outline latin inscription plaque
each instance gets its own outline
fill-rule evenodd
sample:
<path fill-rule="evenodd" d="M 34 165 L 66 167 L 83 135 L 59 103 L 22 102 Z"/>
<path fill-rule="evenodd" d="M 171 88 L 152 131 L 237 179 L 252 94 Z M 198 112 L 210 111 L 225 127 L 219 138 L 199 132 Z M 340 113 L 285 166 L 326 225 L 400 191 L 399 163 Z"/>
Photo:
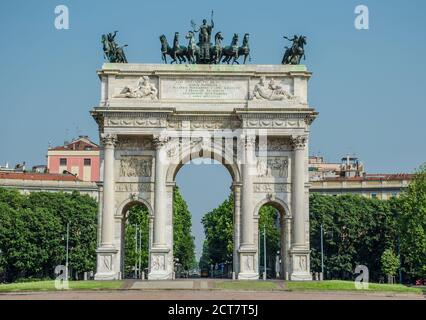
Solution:
<path fill-rule="evenodd" d="M 247 100 L 248 88 L 247 80 L 241 79 L 232 79 L 202 78 L 189 78 L 185 79 L 161 79 L 161 99 L 193 99 L 216 100 Z"/>

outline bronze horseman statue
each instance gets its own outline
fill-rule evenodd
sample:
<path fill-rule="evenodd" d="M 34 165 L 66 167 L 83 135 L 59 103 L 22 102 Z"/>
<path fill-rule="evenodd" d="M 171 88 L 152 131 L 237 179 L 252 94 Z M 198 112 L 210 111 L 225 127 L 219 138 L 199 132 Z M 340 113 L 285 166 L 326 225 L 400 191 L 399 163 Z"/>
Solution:
<path fill-rule="evenodd" d="M 114 31 L 114 33 L 110 33 L 102 35 L 102 40 L 104 55 L 105 59 L 106 59 L 111 63 L 126 63 L 128 62 L 123 49 L 123 48 L 128 46 L 126 45 L 119 47 L 115 41 L 115 38 L 118 32 L 119 31 Z"/>
<path fill-rule="evenodd" d="M 282 60 L 282 64 L 291 64 L 295 65 L 300 64 L 302 57 L 305 59 L 305 55 L 304 46 L 307 44 L 306 37 L 301 35 L 300 36 L 294 35 L 295 36 L 291 39 L 285 36 L 283 38 L 288 40 L 292 42 L 292 46 L 290 48 L 286 47 L 285 46 L 286 49 Z"/>

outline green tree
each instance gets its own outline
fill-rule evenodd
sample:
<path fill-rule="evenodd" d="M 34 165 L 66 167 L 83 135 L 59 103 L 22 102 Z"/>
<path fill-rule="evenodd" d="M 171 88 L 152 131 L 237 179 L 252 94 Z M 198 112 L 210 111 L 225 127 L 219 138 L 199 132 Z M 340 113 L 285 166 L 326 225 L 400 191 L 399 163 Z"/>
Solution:
<path fill-rule="evenodd" d="M 16 190 L 0 188 L 0 269 L 3 273 L 3 281 L 13 281 L 19 278 L 44 278 L 53 276 L 54 268 L 60 264 L 65 264 L 65 236 L 66 224 L 70 222 L 70 237 L 69 242 L 70 250 L 69 263 L 72 274 L 78 274 L 87 271 L 94 270 L 95 265 L 97 204 L 95 200 L 86 195 L 42 192 L 22 195 Z"/>
<path fill-rule="evenodd" d="M 222 263 L 231 264 L 233 259 L 233 238 L 234 228 L 233 223 L 234 201 L 232 193 L 227 200 L 226 200 L 216 208 L 203 216 L 202 221 L 205 233 L 205 239 L 203 247 L 203 252 L 199 264 L 200 268 L 206 269 L 210 269 L 210 265 Z M 280 229 L 277 223 L 279 212 L 273 207 L 269 205 L 264 205 L 259 212 L 259 225 L 260 231 L 259 236 L 263 235 L 263 225 L 266 224 L 267 252 L 267 263 L 269 267 L 274 267 L 274 263 L 276 254 L 280 247 Z M 263 264 L 263 238 L 259 239 L 261 244 L 260 253 L 260 258 Z"/>
<path fill-rule="evenodd" d="M 416 173 L 414 178 L 404 193 L 403 192 L 394 208 L 399 216 L 398 221 L 400 237 L 402 265 L 403 269 L 411 280 L 422 277 L 426 277 L 426 165 L 424 163 Z"/>
<path fill-rule="evenodd" d="M 383 273 L 388 276 L 388 282 L 391 282 L 390 277 L 395 276 L 400 265 L 400 260 L 398 256 L 394 253 L 393 249 L 389 248 L 383 252 L 383 253 L 381 257 L 382 269 Z"/>
<path fill-rule="evenodd" d="M 136 249 L 139 244 L 139 238 L 137 239 L 138 243 L 136 245 L 136 228 L 138 228 L 138 234 L 140 232 L 141 239 L 140 240 L 141 248 L 140 252 L 141 270 L 148 268 L 148 258 L 149 250 L 148 252 L 149 240 L 149 213 L 147 207 L 141 204 L 138 204 L 131 207 L 127 213 L 125 224 L 124 254 L 124 271 L 126 276 L 133 276 L 135 264 L 139 262 L 139 257 Z"/>
<path fill-rule="evenodd" d="M 228 199 L 224 201 L 221 205 L 203 216 L 202 221 L 205 234 L 205 241 L 203 247 L 203 253 L 200 266 L 204 268 L 207 266 L 218 263 L 231 263 L 233 255 L 233 221 L 234 201 L 232 193 Z"/>
<path fill-rule="evenodd" d="M 185 201 L 180 194 L 178 186 L 174 190 L 173 207 L 173 221 L 174 243 L 174 258 L 178 259 L 179 263 L 184 270 L 189 270 L 195 265 L 195 249 L 194 238 L 191 233 L 191 214 Z M 138 224 L 141 229 L 142 234 L 141 245 L 141 269 L 148 268 L 149 222 L 149 217 L 147 208 L 142 205 L 135 205 L 129 210 L 126 222 L 125 231 L 125 271 L 127 276 L 133 276 L 134 268 L 138 258 L 136 251 L 135 232 L 135 225 Z"/>
<path fill-rule="evenodd" d="M 264 224 L 266 228 L 266 247 L 267 268 L 274 269 L 275 267 L 275 261 L 277 252 L 280 248 L 280 220 L 279 213 L 277 209 L 270 205 L 263 205 L 259 211 L 260 218 L 259 219 L 259 233 L 260 251 L 259 258 L 261 266 L 261 270 L 263 270 L 264 258 L 264 249 L 263 240 Z"/>
<path fill-rule="evenodd" d="M 310 216 L 311 262 L 312 270 L 321 271 L 320 258 L 320 226 L 323 225 L 324 233 L 324 264 L 327 278 L 346 279 L 353 279 L 353 272 L 356 265 L 362 264 L 368 266 L 371 279 L 378 280 L 381 273 L 381 257 L 379 253 L 383 252 L 385 248 L 394 246 L 397 235 L 396 223 L 390 202 L 367 198 L 355 195 L 326 196 L 313 193 L 310 197 Z"/>
<path fill-rule="evenodd" d="M 196 262 L 195 255 L 195 247 L 194 238 L 191 232 L 192 223 L 191 220 L 191 213 L 189 212 L 187 204 L 181 195 L 178 187 L 176 187 L 174 191 L 173 204 L 173 220 L 174 242 L 173 251 L 174 249 L 174 257 L 178 259 L 179 263 L 185 271 L 194 267 Z"/>

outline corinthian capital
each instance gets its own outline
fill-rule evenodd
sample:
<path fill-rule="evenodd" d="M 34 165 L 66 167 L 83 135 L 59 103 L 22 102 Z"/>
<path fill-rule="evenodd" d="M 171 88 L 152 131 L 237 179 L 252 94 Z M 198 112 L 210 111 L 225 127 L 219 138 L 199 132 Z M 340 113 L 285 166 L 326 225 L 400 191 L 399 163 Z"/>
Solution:
<path fill-rule="evenodd" d="M 103 133 L 102 135 L 101 133 L 101 142 L 104 148 L 106 147 L 106 148 L 110 147 L 111 148 L 115 147 L 115 146 L 117 142 L 117 135 L 113 134 L 107 134 Z"/>
<path fill-rule="evenodd" d="M 164 134 L 158 134 L 153 136 L 153 143 L 156 149 L 162 148 L 163 147 L 167 144 L 170 139 L 170 138 L 168 135 Z"/>
<path fill-rule="evenodd" d="M 297 150 L 304 149 L 306 145 L 307 141 L 307 136 L 292 136 L 290 139 L 291 146 L 292 146 L 294 150 Z"/>
<path fill-rule="evenodd" d="M 240 137 L 240 142 L 243 148 L 253 148 L 255 147 L 256 139 L 256 135 L 248 134 L 242 134 Z"/>

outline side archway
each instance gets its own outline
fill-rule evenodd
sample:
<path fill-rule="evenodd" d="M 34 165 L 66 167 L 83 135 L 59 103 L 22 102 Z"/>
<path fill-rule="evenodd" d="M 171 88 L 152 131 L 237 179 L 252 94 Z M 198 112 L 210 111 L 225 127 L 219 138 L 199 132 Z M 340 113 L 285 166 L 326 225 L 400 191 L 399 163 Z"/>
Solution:
<path fill-rule="evenodd" d="M 290 208 L 285 201 L 274 196 L 268 196 L 257 203 L 254 213 L 259 220 L 259 255 L 260 269 L 261 273 L 266 271 L 268 278 L 279 278 L 288 280 L 290 269 L 290 256 L 289 254 L 291 246 L 291 224 L 292 218 Z M 264 240 L 268 245 L 266 246 L 266 260 L 264 251 Z M 266 239 L 262 236 L 266 230 Z M 265 259 L 266 261 L 266 268 L 265 265 Z"/>
<path fill-rule="evenodd" d="M 152 224 L 154 211 L 148 201 L 136 195 L 131 195 L 128 199 L 124 200 L 118 207 L 116 213 L 116 220 L 119 225 L 120 231 L 119 241 L 120 245 L 120 272 L 122 278 L 141 278 L 143 272 L 147 275 L 149 263 L 149 252 L 152 245 Z"/>

